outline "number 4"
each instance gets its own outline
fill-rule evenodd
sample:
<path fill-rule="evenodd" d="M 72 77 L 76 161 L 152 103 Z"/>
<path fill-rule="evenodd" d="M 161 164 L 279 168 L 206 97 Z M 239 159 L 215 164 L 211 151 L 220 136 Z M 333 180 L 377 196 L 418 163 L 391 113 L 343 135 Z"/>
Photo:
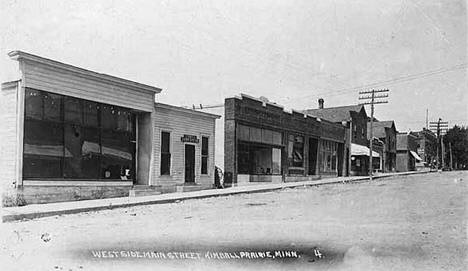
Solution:
<path fill-rule="evenodd" d="M 321 252 L 317 249 L 314 249 L 314 253 L 316 257 L 321 258 L 322 258 L 322 253 L 319 253 Z"/>

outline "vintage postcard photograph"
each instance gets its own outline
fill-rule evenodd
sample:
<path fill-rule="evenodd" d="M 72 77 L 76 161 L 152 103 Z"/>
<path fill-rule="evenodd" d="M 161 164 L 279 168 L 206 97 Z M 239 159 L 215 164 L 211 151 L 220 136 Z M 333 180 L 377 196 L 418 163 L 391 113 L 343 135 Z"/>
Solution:
<path fill-rule="evenodd" d="M 468 33 L 466 0 L 139 0 L 0 0 L 0 193 L 1 197 L 0 270 L 40 270 L 63 271 L 108 270 L 415 270 L 468 270 Z"/>

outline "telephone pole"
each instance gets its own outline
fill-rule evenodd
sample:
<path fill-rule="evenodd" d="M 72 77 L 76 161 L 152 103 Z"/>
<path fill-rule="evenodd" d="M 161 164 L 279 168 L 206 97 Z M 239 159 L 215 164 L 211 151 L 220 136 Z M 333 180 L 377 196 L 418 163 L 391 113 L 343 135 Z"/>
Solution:
<path fill-rule="evenodd" d="M 451 142 L 449 142 L 449 146 L 450 158 L 450 169 L 453 170 L 453 162 L 452 147 Z"/>
<path fill-rule="evenodd" d="M 387 98 L 388 96 L 389 95 L 385 92 L 389 92 L 388 88 L 387 89 L 379 90 L 360 91 L 359 94 L 361 95 L 358 100 L 368 100 L 365 102 L 359 104 L 362 105 L 371 105 L 370 133 L 369 152 L 369 176 L 371 181 L 372 181 L 373 175 L 373 132 L 374 110 L 374 105 L 377 104 L 388 103 L 388 101 L 386 100 L 382 100 L 382 98 Z M 376 93 L 382 93 L 384 94 L 380 94 L 376 95 Z"/>
<path fill-rule="evenodd" d="M 437 122 L 430 122 L 430 130 L 435 133 L 436 133 L 437 137 L 437 162 L 436 160 L 437 169 L 440 169 L 444 167 L 444 156 L 443 135 L 448 129 L 448 123 L 447 121 L 443 121 L 440 117 Z M 439 161 L 442 160 L 442 163 Z"/>

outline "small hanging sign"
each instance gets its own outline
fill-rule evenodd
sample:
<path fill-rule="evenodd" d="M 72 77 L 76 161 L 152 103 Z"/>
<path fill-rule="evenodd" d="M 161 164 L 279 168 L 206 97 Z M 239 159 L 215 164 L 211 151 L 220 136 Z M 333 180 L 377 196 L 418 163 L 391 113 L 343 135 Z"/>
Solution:
<path fill-rule="evenodd" d="M 181 141 L 184 142 L 195 143 L 199 143 L 199 138 L 198 140 L 197 136 L 184 134 L 184 135 L 185 136 L 181 137 Z"/>

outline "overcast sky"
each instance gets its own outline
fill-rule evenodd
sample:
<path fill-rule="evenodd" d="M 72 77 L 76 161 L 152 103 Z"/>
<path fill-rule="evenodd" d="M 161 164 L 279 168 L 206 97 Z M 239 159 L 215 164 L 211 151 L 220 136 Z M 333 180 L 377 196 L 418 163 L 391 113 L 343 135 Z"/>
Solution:
<path fill-rule="evenodd" d="M 40 1 L 0 0 L 0 80 L 12 80 L 16 66 L 6 55 L 11 50 L 21 50 L 77 66 L 163 88 L 157 100 L 175 105 L 220 104 L 224 99 L 242 92 L 255 96 L 266 96 L 272 101 L 294 109 L 316 108 L 318 97 L 324 98 L 326 107 L 358 103 L 358 90 L 390 88 L 389 104 L 377 105 L 376 117 L 382 120 L 394 119 L 399 131 L 418 130 L 425 126 L 425 114 L 428 107 L 430 121 L 440 117 L 452 124 L 468 124 L 467 39 L 467 6 L 464 0 L 423 0 L 351 1 L 347 0 L 325 1 L 252 1 L 220 1 L 134 1 L 64 1 L 44 0 Z"/>

